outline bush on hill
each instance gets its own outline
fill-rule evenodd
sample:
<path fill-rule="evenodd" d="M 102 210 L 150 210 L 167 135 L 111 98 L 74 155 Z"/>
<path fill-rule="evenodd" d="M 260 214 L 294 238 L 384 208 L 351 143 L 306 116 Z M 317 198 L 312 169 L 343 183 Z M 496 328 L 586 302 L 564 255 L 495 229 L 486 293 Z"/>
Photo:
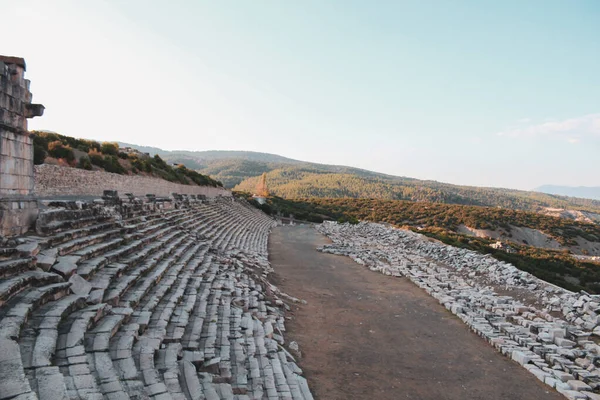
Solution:
<path fill-rule="evenodd" d="M 48 155 L 46 150 L 41 145 L 37 144 L 34 141 L 34 164 L 37 165 L 43 164 L 47 156 Z"/>
<path fill-rule="evenodd" d="M 216 187 L 222 187 L 222 183 L 188 168 L 182 165 L 171 166 L 159 156 L 150 157 L 144 154 L 135 152 L 127 153 L 119 150 L 119 145 L 115 142 L 100 142 L 83 139 L 78 139 L 50 132 L 34 132 L 34 161 L 36 165 L 43 164 L 48 156 L 61 160 L 71 166 L 75 166 L 82 169 L 91 170 L 95 167 L 112 173 L 123 174 L 135 174 L 144 173 L 182 184 L 188 184 L 206 185 Z"/>
<path fill-rule="evenodd" d="M 48 143 L 48 154 L 53 157 L 59 159 L 64 159 L 67 163 L 71 164 L 75 160 L 75 156 L 73 150 L 69 145 L 65 145 L 59 140 Z"/>
<path fill-rule="evenodd" d="M 79 160 L 77 167 L 81 169 L 90 170 L 92 170 L 93 169 L 91 161 L 89 156 L 82 156 Z"/>
<path fill-rule="evenodd" d="M 100 150 L 102 154 L 116 156 L 118 153 L 119 147 L 117 143 L 109 142 L 103 142 Z"/>

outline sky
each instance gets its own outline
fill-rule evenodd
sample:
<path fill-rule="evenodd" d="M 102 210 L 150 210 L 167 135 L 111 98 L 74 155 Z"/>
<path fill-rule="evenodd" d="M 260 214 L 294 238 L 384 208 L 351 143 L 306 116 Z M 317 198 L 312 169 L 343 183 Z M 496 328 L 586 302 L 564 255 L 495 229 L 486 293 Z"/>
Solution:
<path fill-rule="evenodd" d="M 305 0 L 301 1 L 97 0 L 0 0 L 4 38 L 0 44 L 0 54 L 25 57 L 34 100 L 46 106 L 45 116 L 30 120 L 29 129 L 45 129 L 76 137 L 185 150 L 243 150 L 268 152 L 306 161 L 353 166 L 396 175 L 468 185 L 531 189 L 541 185 L 600 186 L 600 4 L 597 0 L 409 1 Z"/>

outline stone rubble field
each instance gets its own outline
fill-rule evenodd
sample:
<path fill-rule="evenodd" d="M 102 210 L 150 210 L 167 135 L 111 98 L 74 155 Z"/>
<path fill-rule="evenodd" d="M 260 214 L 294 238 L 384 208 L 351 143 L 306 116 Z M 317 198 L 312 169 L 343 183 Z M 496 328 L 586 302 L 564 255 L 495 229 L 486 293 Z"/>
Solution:
<path fill-rule="evenodd" d="M 600 400 L 600 347 L 596 344 L 600 331 L 600 296 L 571 292 L 541 280 L 509 264 L 475 252 L 446 245 L 410 231 L 396 229 L 380 224 L 362 222 L 356 225 L 326 222 L 317 226 L 317 230 L 330 238 L 334 243 L 318 249 L 327 253 L 349 256 L 358 263 L 386 275 L 407 278 L 432 296 L 500 352 L 521 365 L 537 378 L 569 399 Z"/>
<path fill-rule="evenodd" d="M 115 194 L 104 199 L 86 203 L 73 201 L 46 201 L 37 221 L 36 233 L 19 238 L 4 248 L 0 262 L 0 399 L 229 399 L 233 400 L 266 399 L 313 399 L 305 380 L 284 338 L 286 308 L 297 300 L 282 293 L 266 279 L 271 271 L 267 256 L 268 235 L 275 222 L 249 205 L 230 199 L 203 200 L 192 196 L 178 196 L 172 201 L 157 199 L 120 198 Z"/>

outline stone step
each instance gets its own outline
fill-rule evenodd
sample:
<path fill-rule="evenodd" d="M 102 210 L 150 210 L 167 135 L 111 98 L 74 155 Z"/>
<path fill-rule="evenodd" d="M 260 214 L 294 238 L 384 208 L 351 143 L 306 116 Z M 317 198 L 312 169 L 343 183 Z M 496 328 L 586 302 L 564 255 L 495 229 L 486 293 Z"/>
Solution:
<path fill-rule="evenodd" d="M 162 349 L 157 352 L 156 367 L 162 374 L 163 381 L 171 397 L 175 400 L 179 400 L 186 399 L 183 387 L 181 386 L 179 377 L 180 373 L 179 360 L 182 355 L 182 348 L 180 343 L 168 343 L 165 349 Z"/>
<path fill-rule="evenodd" d="M 133 359 L 133 354 L 132 352 L 133 346 L 139 335 L 140 329 L 140 325 L 136 323 L 131 323 L 122 326 L 112 339 L 109 346 L 110 355 L 122 380 L 130 380 L 139 379 L 139 375 Z"/>
<path fill-rule="evenodd" d="M 66 398 L 66 388 L 64 379 L 57 366 L 53 366 L 53 359 L 56 349 L 58 337 L 58 326 L 62 319 L 75 310 L 85 305 L 83 296 L 73 295 L 68 295 L 56 301 L 49 302 L 37 310 L 24 326 L 19 339 L 19 345 L 22 361 L 22 365 L 27 374 L 31 386 L 40 398 Z"/>
<path fill-rule="evenodd" d="M 36 230 L 38 234 L 45 235 L 49 235 L 59 233 L 63 231 L 79 229 L 103 222 L 111 220 L 113 216 L 107 215 L 97 215 L 93 209 L 69 210 L 62 208 L 49 208 L 41 211 L 36 221 Z"/>
<path fill-rule="evenodd" d="M 128 243 L 95 257 L 82 262 L 77 270 L 78 274 L 87 279 L 91 279 L 94 275 L 97 272 L 110 262 L 121 261 L 126 264 L 130 264 L 135 261 L 139 261 L 146 256 L 155 248 L 146 244 L 154 241 L 154 246 L 159 247 L 162 243 L 156 241 L 175 229 L 172 227 L 168 227 L 162 230 L 156 231 L 147 237 Z M 132 253 L 136 253 L 128 258 Z"/>
<path fill-rule="evenodd" d="M 89 246 L 100 243 L 108 239 L 121 234 L 125 231 L 122 227 L 117 229 L 103 230 L 101 233 L 91 234 L 76 238 L 63 243 L 55 247 L 59 256 L 63 256 L 72 253 Z"/>
<path fill-rule="evenodd" d="M 3 307 L 8 300 L 26 288 L 34 286 L 36 287 L 43 286 L 55 283 L 64 282 L 64 280 L 57 274 L 38 271 L 27 271 L 23 273 L 0 281 L 0 307 Z"/>
<path fill-rule="evenodd" d="M 55 301 L 67 295 L 69 292 L 70 283 L 65 282 L 34 288 L 30 288 L 23 291 L 13 298 L 3 306 L 3 310 L 0 314 L 0 338 L 8 338 L 16 340 L 19 338 L 21 329 L 29 316 L 35 309 L 50 301 Z"/>
<path fill-rule="evenodd" d="M 79 264 L 77 268 L 77 274 L 83 277 L 84 279 L 89 280 L 95 275 L 95 273 L 101 269 L 109 263 L 109 261 L 106 257 L 102 256 L 97 256 L 84 261 Z"/>
<path fill-rule="evenodd" d="M 56 247 L 62 244 L 72 240 L 101 232 L 110 230 L 120 226 L 120 221 L 111 221 L 89 226 L 84 228 L 68 230 L 55 234 L 51 236 L 46 239 L 46 244 L 50 247 Z"/>
<path fill-rule="evenodd" d="M 117 283 L 109 287 L 105 294 L 104 301 L 114 305 L 118 304 L 121 298 L 129 288 L 130 288 L 140 279 L 151 271 L 160 263 L 162 259 L 168 256 L 185 238 L 184 236 L 172 236 L 176 238 L 170 242 L 171 238 L 163 242 L 164 247 L 151 255 L 150 258 L 137 267 L 127 271 L 127 274 L 122 277 Z M 168 266 L 162 266 L 165 268 Z"/>
<path fill-rule="evenodd" d="M 136 333 L 147 330 L 138 324 L 134 324 L 134 328 L 124 327 L 120 331 L 121 338 L 116 342 L 111 342 L 111 352 L 116 369 L 120 375 L 121 379 L 138 381 L 144 385 L 147 395 L 152 393 L 164 397 L 171 393 L 161 375 L 154 372 L 154 368 L 147 368 L 141 372 L 137 372 L 136 365 L 144 364 L 152 357 L 148 354 L 139 354 L 144 346 L 140 344 L 135 350 L 138 363 L 136 364 L 131 353 L 131 345 L 137 337 Z M 149 301 L 153 304 L 175 302 L 182 297 L 185 284 L 180 288 L 171 289 L 172 283 L 178 280 L 179 272 L 201 247 L 199 244 L 188 250 L 192 242 L 181 244 L 173 253 L 172 256 L 178 265 L 163 272 L 165 277 L 151 292 L 147 292 L 142 298 L 147 300 L 143 310 L 153 310 L 154 306 L 149 305 Z M 150 330 L 148 339 L 142 338 L 144 343 L 151 339 L 153 344 L 158 339 L 159 346 L 164 335 L 164 326 L 170 317 L 168 314 L 158 313 L 162 319 L 157 316 L 152 316 L 144 323 Z M 151 283 L 162 272 L 160 264 L 154 272 L 154 277 L 148 277 Z M 170 381 L 172 388 L 177 380 L 176 374 Z M 169 297 L 164 296 L 166 292 L 171 293 Z M 120 351 L 123 347 L 127 347 L 127 351 Z M 166 263 L 171 264 L 172 262 L 166 259 Z M 124 357 L 116 356 L 117 353 Z M 165 321 L 164 325 L 159 323 Z M 141 375 L 142 380 L 138 379 Z"/>
<path fill-rule="evenodd" d="M 72 254 L 80 257 L 80 261 L 84 261 L 97 256 L 103 253 L 113 249 L 117 247 L 124 242 L 124 238 L 115 238 L 96 244 L 91 245 L 80 249 Z"/>
<path fill-rule="evenodd" d="M 171 255 L 159 263 L 153 271 L 152 271 L 131 290 L 128 296 L 124 296 L 124 301 L 133 304 L 137 305 L 148 292 L 167 274 L 174 274 L 173 281 L 176 277 L 176 276 L 183 267 L 183 264 L 176 264 L 181 254 L 191 246 L 191 241 L 186 241 L 177 248 L 175 250 Z M 165 281 L 162 281 L 160 287 L 167 291 L 169 286 Z M 158 302 L 158 299 L 163 296 L 156 293 L 154 295 L 154 301 Z M 146 307 L 144 310 L 148 310 Z M 174 267 L 170 269 L 173 265 Z"/>
<path fill-rule="evenodd" d="M 52 366 L 52 358 L 55 353 L 58 337 L 58 327 L 62 319 L 72 312 L 85 306 L 85 297 L 77 295 L 68 295 L 58 300 L 46 304 L 35 312 L 32 317 L 27 323 L 21 335 L 20 341 L 22 345 L 21 350 L 23 361 L 25 368 L 36 368 Z"/>
<path fill-rule="evenodd" d="M 33 258 L 22 258 L 18 259 L 13 259 L 4 261 L 0 261 L 0 279 L 6 278 L 34 268 Z"/>
<path fill-rule="evenodd" d="M 56 356 L 55 360 L 65 378 L 65 384 L 69 398 L 94 398 L 103 399 L 101 391 L 92 372 L 94 366 L 90 363 L 90 359 L 85 353 L 85 336 L 92 327 L 109 312 L 110 307 L 104 304 L 85 307 L 73 314 L 59 326 L 59 336 L 57 344 Z"/>
<path fill-rule="evenodd" d="M 89 351 L 88 356 L 91 360 L 91 364 L 93 369 L 93 374 L 105 399 L 130 399 L 128 392 L 131 388 L 127 386 L 123 386 L 119 378 L 118 373 L 115 368 L 108 352 L 95 352 Z"/>
<path fill-rule="evenodd" d="M 169 394 L 166 386 L 162 381 L 161 377 L 155 367 L 154 357 L 156 353 L 160 348 L 161 344 L 161 340 L 158 338 L 142 336 L 134 345 L 134 358 L 139 370 L 141 373 L 144 386 L 144 391 L 150 396 L 156 396 L 160 395 L 165 398 L 172 398 Z"/>
<path fill-rule="evenodd" d="M 28 379 L 25 374 L 23 366 L 19 344 L 15 340 L 0 338 L 0 400 L 4 400 L 16 398 L 33 399 L 37 399 L 37 395 L 33 392 Z"/>
<path fill-rule="evenodd" d="M 133 254 L 119 261 L 122 263 L 132 267 L 140 263 L 155 252 L 159 250 L 175 238 L 181 236 L 183 233 L 171 227 L 168 227 L 163 230 L 159 231 L 150 243 L 147 243 L 145 247 Z"/>
<path fill-rule="evenodd" d="M 203 389 L 200 382 L 196 368 L 190 361 L 182 360 L 180 363 L 180 368 L 179 379 L 180 385 L 187 399 L 199 400 L 205 398 L 203 394 Z"/>
<path fill-rule="evenodd" d="M 282 312 L 265 295 L 265 275 L 269 270 L 266 244 L 272 220 L 228 199 L 203 203 L 185 200 L 174 205 L 182 209 L 153 211 L 153 205 L 126 201 L 115 205 L 81 206 L 65 202 L 64 207 L 69 210 L 45 217 L 47 232 L 57 221 L 55 228 L 62 231 L 46 239 L 42 256 L 51 256 L 54 249 L 59 262 L 51 267 L 67 277 L 76 272 L 92 286 L 85 306 L 81 297 L 69 296 L 68 282 L 46 284 L 43 292 L 33 284 L 0 283 L 7 293 L 5 306 L 0 309 L 0 338 L 21 340 L 21 383 L 18 394 L 72 399 L 79 398 L 225 399 L 276 398 L 303 399 L 299 370 L 282 347 L 284 329 Z M 82 226 L 70 226 L 68 218 L 77 215 L 86 220 Z M 7 276 L 27 273 L 15 267 Z M 124 218 L 102 220 L 102 213 Z"/>

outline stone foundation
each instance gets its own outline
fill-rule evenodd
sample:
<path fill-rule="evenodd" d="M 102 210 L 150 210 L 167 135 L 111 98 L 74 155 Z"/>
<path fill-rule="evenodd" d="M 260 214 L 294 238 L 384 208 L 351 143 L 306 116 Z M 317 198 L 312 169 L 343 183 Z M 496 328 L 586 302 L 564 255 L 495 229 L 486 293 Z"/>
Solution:
<path fill-rule="evenodd" d="M 2 198 L 0 201 L 0 234 L 3 236 L 15 236 L 24 234 L 34 225 L 38 214 L 38 205 L 37 200 L 30 198 Z"/>

